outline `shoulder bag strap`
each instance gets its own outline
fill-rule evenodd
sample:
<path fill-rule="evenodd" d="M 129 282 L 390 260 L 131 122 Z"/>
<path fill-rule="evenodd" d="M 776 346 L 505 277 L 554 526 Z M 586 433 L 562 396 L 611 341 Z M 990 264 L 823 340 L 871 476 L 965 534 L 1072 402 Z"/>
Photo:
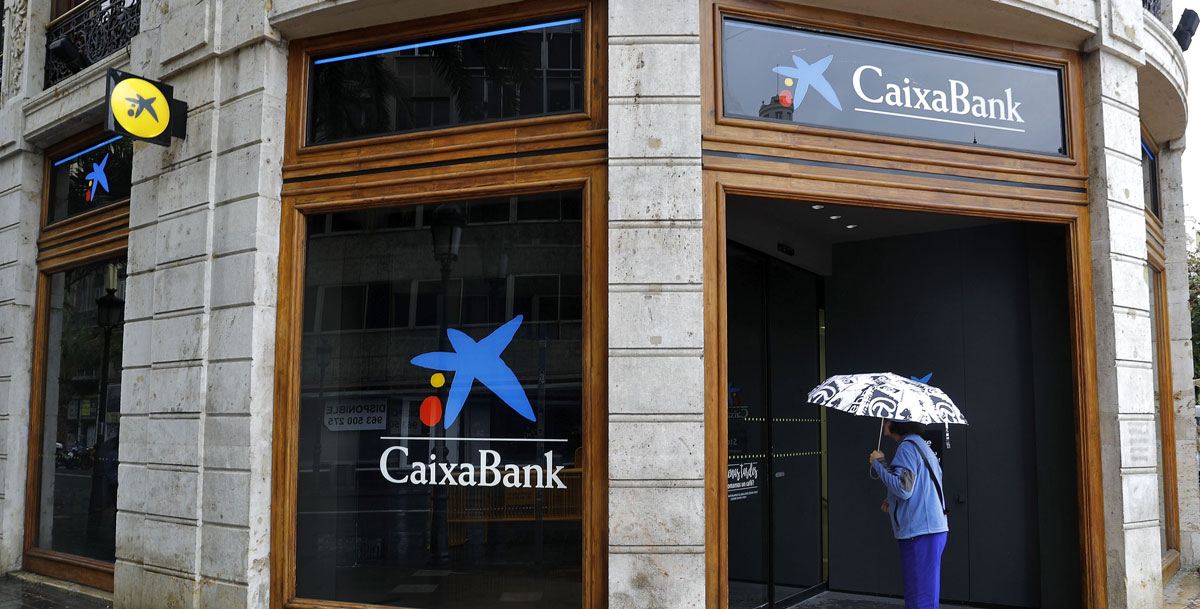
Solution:
<path fill-rule="evenodd" d="M 906 442 L 910 442 L 914 445 L 921 457 L 924 463 L 937 492 L 943 508 L 943 514 L 947 514 L 946 504 L 941 486 L 928 461 L 924 451 L 915 441 L 909 440 L 905 440 Z"/>

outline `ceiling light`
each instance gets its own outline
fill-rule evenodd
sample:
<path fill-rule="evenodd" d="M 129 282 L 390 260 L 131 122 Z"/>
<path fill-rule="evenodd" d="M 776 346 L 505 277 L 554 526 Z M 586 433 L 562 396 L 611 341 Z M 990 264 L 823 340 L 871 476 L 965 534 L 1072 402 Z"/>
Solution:
<path fill-rule="evenodd" d="M 842 218 L 842 216 L 840 215 L 831 215 L 829 218 L 832 220 L 837 220 Z"/>
<path fill-rule="evenodd" d="M 812 209 L 817 210 L 823 209 L 826 206 L 822 205 L 816 204 L 811 206 Z"/>
<path fill-rule="evenodd" d="M 858 227 L 858 225 L 856 224 L 849 224 L 844 227 L 848 229 L 853 229 Z"/>

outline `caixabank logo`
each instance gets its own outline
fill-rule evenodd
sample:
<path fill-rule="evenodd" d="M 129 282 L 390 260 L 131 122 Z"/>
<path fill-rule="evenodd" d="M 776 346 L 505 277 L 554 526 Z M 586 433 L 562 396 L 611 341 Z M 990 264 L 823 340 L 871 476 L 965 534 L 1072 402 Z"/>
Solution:
<path fill-rule="evenodd" d="M 444 371 L 452 374 L 444 411 L 438 395 L 427 396 L 421 403 L 418 417 L 429 428 L 441 423 L 448 431 L 458 418 L 477 381 L 493 393 L 512 411 L 531 422 L 536 422 L 536 415 L 521 383 L 502 355 L 520 327 L 524 316 L 518 315 L 478 341 L 457 329 L 447 329 L 447 336 L 453 351 L 426 352 L 411 359 L 413 365 L 436 371 L 430 378 L 430 385 L 436 389 L 446 385 Z M 437 452 L 431 452 L 428 461 L 411 463 L 411 471 L 402 473 L 390 462 L 397 452 L 407 460 L 410 453 L 408 445 L 395 445 L 383 450 L 379 464 L 381 476 L 395 484 L 557 489 L 567 488 L 559 476 L 564 467 L 555 465 L 553 450 L 543 453 L 543 463 L 526 464 L 506 463 L 498 450 L 478 449 L 474 462 L 438 462 Z M 529 441 L 554 443 L 562 440 L 530 438 L 481 438 L 459 437 L 441 440 L 464 442 L 475 440 L 502 443 Z M 383 439 L 427 442 L 429 438 L 390 438 Z"/>

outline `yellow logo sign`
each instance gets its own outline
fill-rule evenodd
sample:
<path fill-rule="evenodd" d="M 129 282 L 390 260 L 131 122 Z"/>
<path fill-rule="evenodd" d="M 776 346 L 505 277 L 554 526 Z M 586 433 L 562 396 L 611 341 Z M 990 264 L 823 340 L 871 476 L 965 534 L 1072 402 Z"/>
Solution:
<path fill-rule="evenodd" d="M 150 82 L 139 78 L 127 78 L 118 83 L 113 88 L 109 101 L 111 110 L 117 122 L 131 134 L 138 137 L 151 139 L 160 136 L 170 125 L 170 110 L 166 95 Z"/>

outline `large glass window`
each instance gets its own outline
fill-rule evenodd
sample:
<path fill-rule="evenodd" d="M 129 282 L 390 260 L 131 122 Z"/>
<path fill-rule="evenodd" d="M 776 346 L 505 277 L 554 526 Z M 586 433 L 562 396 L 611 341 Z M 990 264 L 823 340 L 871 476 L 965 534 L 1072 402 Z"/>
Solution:
<path fill-rule="evenodd" d="M 120 401 L 120 378 L 125 264 L 122 259 L 83 266 L 49 275 L 45 382 L 41 423 L 40 495 L 35 547 L 110 562 L 114 559 Z"/>
<path fill-rule="evenodd" d="M 51 165 L 47 222 L 51 223 L 117 202 L 129 199 L 131 187 L 132 145 L 129 139 L 119 136 L 110 137 L 81 146 L 56 158 L 48 159 Z"/>
<path fill-rule="evenodd" d="M 555 17 L 403 42 L 381 48 L 362 49 L 314 59 L 310 69 L 308 144 L 317 144 L 456 125 L 580 111 L 583 107 L 583 77 L 582 16 Z"/>
<path fill-rule="evenodd" d="M 564 608 L 583 606 L 582 267 L 581 195 L 574 191 L 309 216 L 304 281 L 296 532 L 296 597 L 428 609 L 479 609 L 505 606 Z"/>

